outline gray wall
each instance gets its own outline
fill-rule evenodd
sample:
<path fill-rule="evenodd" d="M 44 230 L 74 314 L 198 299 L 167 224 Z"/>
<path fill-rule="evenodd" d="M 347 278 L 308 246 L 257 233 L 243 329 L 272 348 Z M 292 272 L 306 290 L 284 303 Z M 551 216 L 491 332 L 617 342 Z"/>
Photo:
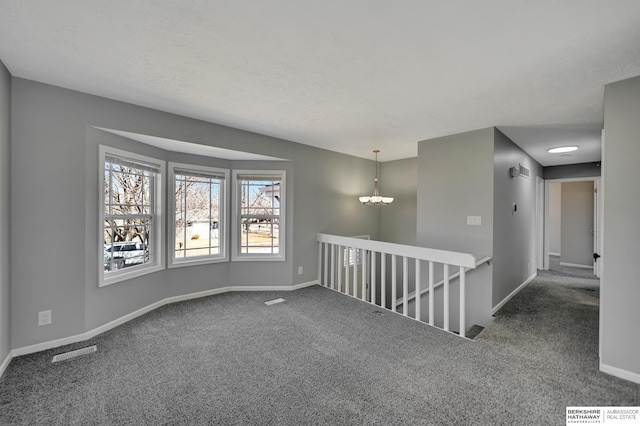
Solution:
<path fill-rule="evenodd" d="M 536 176 L 542 176 L 542 167 L 500 131 L 495 129 L 494 166 L 493 256 L 493 291 L 492 302 L 494 307 L 536 272 L 536 260 L 535 245 L 536 241 L 535 222 L 535 210 Z M 530 169 L 530 178 L 509 176 L 509 167 L 518 167 L 518 163 Z M 517 211 L 513 211 L 513 204 L 517 205 Z"/>
<path fill-rule="evenodd" d="M 542 176 L 542 167 L 496 128 L 490 128 L 421 142 L 418 146 L 418 192 L 417 241 L 420 246 L 441 248 L 472 253 L 478 258 L 488 255 L 493 257 L 491 265 L 469 274 L 470 280 L 481 280 L 480 285 L 468 285 L 474 293 L 469 299 L 482 306 L 476 317 L 481 325 L 483 315 L 501 302 L 536 272 L 535 204 L 536 176 Z M 510 177 L 508 170 L 521 164 L 530 169 L 530 178 Z M 467 216 L 482 216 L 482 226 L 467 226 Z M 512 210 L 515 203 L 517 210 Z"/>
<path fill-rule="evenodd" d="M 167 297 L 231 285 L 286 286 L 313 281 L 317 276 L 316 232 L 324 232 L 344 235 L 367 234 L 378 239 L 379 212 L 358 203 L 357 196 L 371 191 L 373 162 L 304 145 L 25 80 L 14 78 L 12 89 L 11 209 L 12 213 L 12 347 L 17 348 L 82 333 Z M 206 165 L 224 165 L 222 160 L 173 154 L 97 130 L 91 126 L 115 129 L 289 159 L 291 161 L 266 166 L 287 169 L 288 201 L 286 262 L 251 262 L 203 265 L 162 271 L 102 288 L 97 287 L 98 248 L 97 217 L 97 147 L 100 142 L 131 151 L 179 161 L 193 160 Z M 37 311 L 52 309 L 53 325 L 37 327 Z M 245 167 L 244 163 L 230 162 L 229 167 Z M 297 275 L 298 266 L 303 266 L 304 274 Z"/>
<path fill-rule="evenodd" d="M 591 162 L 593 163 L 585 163 L 557 166 L 544 167 L 543 172 L 545 181 L 547 179 L 575 178 L 586 177 L 596 177 L 601 175 L 601 170 L 600 163 Z"/>
<path fill-rule="evenodd" d="M 417 242 L 419 246 L 466 252 L 479 256 L 489 255 L 493 254 L 493 127 L 480 130 L 419 142 L 418 149 Z M 482 226 L 467 226 L 468 215 L 482 217 Z"/>
<path fill-rule="evenodd" d="M 478 259 L 493 253 L 493 215 L 494 173 L 493 162 L 494 128 L 490 128 L 418 142 L 417 242 L 419 246 L 472 253 Z M 467 328 L 475 323 L 485 325 L 491 317 L 491 287 L 493 266 L 485 266 L 479 270 L 469 273 L 467 283 Z M 469 226 L 466 219 L 468 215 L 482 217 L 482 226 Z M 453 330 L 457 328 L 457 307 L 455 303 L 451 306 Z M 458 286 L 454 282 L 451 291 L 452 300 L 457 301 Z M 437 266 L 436 273 L 442 277 L 441 266 Z M 423 297 L 423 307 L 427 305 L 427 299 Z M 423 320 L 427 314 L 427 309 L 423 309 Z M 423 286 L 427 285 L 425 272 Z M 436 297 L 440 298 L 440 292 L 436 290 Z"/>
<path fill-rule="evenodd" d="M 593 243 L 594 239 L 593 233 L 594 225 L 594 181 L 584 181 L 582 182 L 565 182 L 561 184 L 562 211 L 561 216 L 562 220 L 561 239 L 561 262 L 587 266 L 592 266 L 594 247 Z"/>
<path fill-rule="evenodd" d="M 417 157 L 408 159 L 386 162 L 381 164 L 381 191 L 383 195 L 394 197 L 394 201 L 391 205 L 380 208 L 381 220 L 381 240 L 401 244 L 416 245 L 417 191 Z"/>
<path fill-rule="evenodd" d="M 561 244 L 562 216 L 561 218 L 562 210 L 562 183 L 558 182 L 551 182 L 549 185 L 549 250 L 550 254 L 557 255 L 561 254 Z"/>
<path fill-rule="evenodd" d="M 640 288 L 637 267 L 640 250 L 640 228 L 638 221 L 640 214 L 640 171 L 637 164 L 640 157 L 640 121 L 637 116 L 640 109 L 640 77 L 605 85 L 605 105 L 604 109 L 605 139 L 603 150 L 603 194 L 604 199 L 603 226 L 603 268 L 601 276 L 601 300 L 600 304 L 601 326 L 601 363 L 636 375 L 635 380 L 640 382 L 640 340 L 638 336 Z"/>
<path fill-rule="evenodd" d="M 11 164 L 10 160 L 11 116 L 11 76 L 5 66 L 0 61 L 0 365 L 11 351 L 10 332 L 11 321 L 10 312 L 11 307 L 10 302 L 10 213 L 11 209 L 10 202 L 10 178 Z"/>
<path fill-rule="evenodd" d="M 389 242 L 416 246 L 417 185 L 417 158 L 411 158 L 382 163 L 380 169 L 381 193 L 386 196 L 391 196 L 395 198 L 391 205 L 378 208 L 380 212 L 380 240 Z M 411 260 L 408 275 L 410 292 L 414 290 L 415 276 L 415 264 Z M 390 284 L 392 275 L 391 262 L 387 257 L 386 266 L 386 282 Z M 396 275 L 397 282 L 402 282 L 402 268 L 398 267 Z M 397 289 L 397 296 L 401 297 L 403 293 L 401 285 Z M 387 293 L 387 306 L 391 306 L 391 294 Z M 377 283 L 377 294 L 379 299 L 380 291 L 380 283 Z"/>

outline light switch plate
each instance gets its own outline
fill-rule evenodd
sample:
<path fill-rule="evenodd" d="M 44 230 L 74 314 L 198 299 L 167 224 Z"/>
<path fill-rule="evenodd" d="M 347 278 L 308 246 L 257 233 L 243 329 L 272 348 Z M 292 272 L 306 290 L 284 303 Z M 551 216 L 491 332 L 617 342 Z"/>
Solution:
<path fill-rule="evenodd" d="M 476 226 L 481 226 L 481 216 L 467 216 L 467 225 Z"/>

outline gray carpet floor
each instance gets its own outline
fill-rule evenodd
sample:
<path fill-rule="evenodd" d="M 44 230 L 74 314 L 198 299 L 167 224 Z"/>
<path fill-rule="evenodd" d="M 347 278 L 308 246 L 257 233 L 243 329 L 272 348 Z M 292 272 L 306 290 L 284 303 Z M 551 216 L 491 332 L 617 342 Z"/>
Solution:
<path fill-rule="evenodd" d="M 563 276 L 575 277 L 578 278 L 595 279 L 593 269 L 580 268 L 565 266 L 560 264 L 560 256 L 553 256 L 549 255 L 549 270 Z"/>
<path fill-rule="evenodd" d="M 0 425 L 164 425 L 302 425 L 306 424 L 453 425 L 498 425 L 565 424 L 565 406 L 640 406 L 640 386 L 605 374 L 598 371 L 598 281 L 543 272 L 497 313 L 495 321 L 474 340 L 466 340 L 391 313 L 317 286 L 286 293 L 229 293 L 166 306 L 83 343 L 13 359 L 0 382 Z M 99 346 L 96 353 L 53 364 L 52 355 L 92 344 Z M 262 302 L 282 296 L 287 302 L 268 306 Z"/>

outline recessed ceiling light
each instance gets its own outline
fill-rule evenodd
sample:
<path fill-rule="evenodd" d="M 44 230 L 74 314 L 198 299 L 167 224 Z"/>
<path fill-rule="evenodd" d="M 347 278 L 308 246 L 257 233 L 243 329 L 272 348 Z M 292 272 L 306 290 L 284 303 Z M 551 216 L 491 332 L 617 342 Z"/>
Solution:
<path fill-rule="evenodd" d="M 563 147 L 559 147 L 548 149 L 548 153 L 556 154 L 561 153 L 565 153 L 574 151 L 578 150 L 578 146 L 561 146 Z"/>

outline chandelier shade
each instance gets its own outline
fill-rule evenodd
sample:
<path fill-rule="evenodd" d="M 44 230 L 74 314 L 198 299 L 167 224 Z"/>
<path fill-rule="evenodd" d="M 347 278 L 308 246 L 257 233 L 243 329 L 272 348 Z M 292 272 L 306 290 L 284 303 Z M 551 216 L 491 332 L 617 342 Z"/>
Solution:
<path fill-rule="evenodd" d="M 365 205 L 387 205 L 392 203 L 394 199 L 393 197 L 387 197 L 380 195 L 380 181 L 378 175 L 378 163 L 377 156 L 380 151 L 378 150 L 374 150 L 375 158 L 375 166 L 374 189 L 372 195 L 368 196 L 360 196 L 359 199 L 360 202 Z"/>

